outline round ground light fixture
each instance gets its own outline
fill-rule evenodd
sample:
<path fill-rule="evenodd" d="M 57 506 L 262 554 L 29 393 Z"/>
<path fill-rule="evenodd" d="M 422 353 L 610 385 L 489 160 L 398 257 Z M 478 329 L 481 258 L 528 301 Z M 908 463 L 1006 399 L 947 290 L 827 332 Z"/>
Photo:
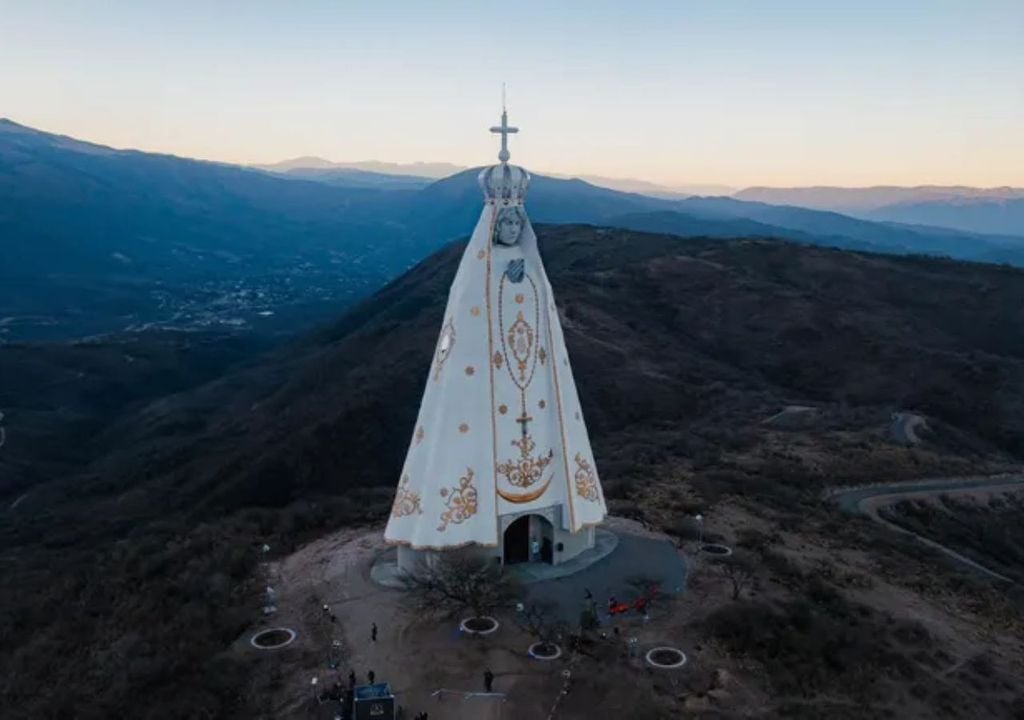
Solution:
<path fill-rule="evenodd" d="M 717 558 L 723 558 L 731 556 L 733 554 L 733 550 L 728 546 L 716 543 L 706 543 L 700 546 L 701 552 Z"/>
<path fill-rule="evenodd" d="M 680 650 L 676 648 L 665 646 L 654 648 L 648 651 L 645 656 L 646 662 L 652 666 L 661 669 L 675 669 L 683 667 L 687 661 L 686 655 Z"/>
<path fill-rule="evenodd" d="M 475 635 L 488 635 L 495 632 L 499 628 L 499 623 L 495 618 L 488 616 L 480 616 L 478 617 L 472 617 L 463 619 L 460 624 L 460 630 L 468 634 Z"/>
<path fill-rule="evenodd" d="M 278 649 L 286 646 L 292 643 L 296 637 L 296 632 L 288 628 L 279 627 L 266 629 L 258 632 L 251 637 L 250 644 L 257 649 L 266 650 Z"/>
<path fill-rule="evenodd" d="M 529 656 L 537 660 L 548 661 L 558 659 L 563 654 L 560 646 L 554 643 L 538 642 L 531 645 L 528 650 Z"/>

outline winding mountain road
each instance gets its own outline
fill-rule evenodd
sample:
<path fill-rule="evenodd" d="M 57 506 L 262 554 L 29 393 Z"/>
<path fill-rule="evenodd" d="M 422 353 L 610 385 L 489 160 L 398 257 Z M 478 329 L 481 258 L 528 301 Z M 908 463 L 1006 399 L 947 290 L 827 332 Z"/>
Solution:
<path fill-rule="evenodd" d="M 945 495 L 983 497 L 1014 491 L 1024 491 L 1024 474 L 1004 474 L 995 476 L 948 478 L 903 482 L 851 488 L 842 488 L 829 492 L 827 498 L 845 512 L 865 515 L 875 521 L 897 532 L 911 536 L 962 564 L 991 578 L 1011 583 L 1016 581 L 990 569 L 954 550 L 902 527 L 881 517 L 879 510 L 905 500 L 921 500 Z"/>

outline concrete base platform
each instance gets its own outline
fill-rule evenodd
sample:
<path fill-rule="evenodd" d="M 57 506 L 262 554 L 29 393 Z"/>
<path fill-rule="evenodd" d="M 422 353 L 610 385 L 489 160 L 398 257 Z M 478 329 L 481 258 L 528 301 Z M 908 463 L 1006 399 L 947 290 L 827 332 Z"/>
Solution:
<path fill-rule="evenodd" d="M 661 596 L 675 595 L 684 592 L 688 565 L 670 540 L 639 534 L 616 528 L 618 544 L 614 551 L 571 574 L 531 584 L 525 590 L 527 600 L 552 606 L 565 621 L 573 623 L 579 620 L 581 610 L 592 602 L 587 599 L 588 592 L 597 608 L 601 624 L 615 621 L 607 615 L 607 601 L 613 596 L 618 602 L 631 602 L 648 592 L 651 584 L 658 585 Z"/>
<path fill-rule="evenodd" d="M 506 571 L 523 585 L 563 578 L 580 572 L 614 552 L 620 542 L 617 533 L 598 528 L 595 532 L 595 545 L 568 561 L 555 565 L 537 562 L 519 563 L 505 567 Z M 399 568 L 397 562 L 397 548 L 391 548 L 378 556 L 372 564 L 370 572 L 371 579 L 380 586 L 396 589 L 403 589 L 403 573 Z"/>
<path fill-rule="evenodd" d="M 575 557 L 557 565 L 538 562 L 519 563 L 507 566 L 505 571 L 522 584 L 528 584 L 557 579 L 570 576 L 582 571 L 611 554 L 619 546 L 619 536 L 608 530 L 597 528 L 595 532 L 595 545 Z"/>
<path fill-rule="evenodd" d="M 614 597 L 621 602 L 630 602 L 649 591 L 650 584 L 658 584 L 660 595 L 669 596 L 681 593 L 686 585 L 687 563 L 670 540 L 633 532 L 619 523 L 614 531 L 604 528 L 597 529 L 594 547 L 572 560 L 557 566 L 540 563 L 523 563 L 509 566 L 507 571 L 523 583 L 524 601 L 541 603 L 553 607 L 561 618 L 571 623 L 579 619 L 580 611 L 592 602 L 596 605 L 601 624 L 612 622 L 606 611 L 608 599 Z M 393 547 L 377 556 L 369 574 L 376 584 L 389 588 L 402 589 L 402 575 L 397 566 L 397 551 Z"/>

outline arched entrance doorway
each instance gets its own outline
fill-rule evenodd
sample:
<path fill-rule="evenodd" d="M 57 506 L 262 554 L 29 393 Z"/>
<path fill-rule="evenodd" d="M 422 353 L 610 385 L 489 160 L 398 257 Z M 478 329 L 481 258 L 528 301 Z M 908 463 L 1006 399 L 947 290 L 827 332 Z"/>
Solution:
<path fill-rule="evenodd" d="M 504 531 L 503 551 L 504 563 L 509 564 L 528 562 L 542 562 L 550 564 L 553 562 L 553 526 L 547 518 L 539 515 L 524 515 L 515 519 Z"/>

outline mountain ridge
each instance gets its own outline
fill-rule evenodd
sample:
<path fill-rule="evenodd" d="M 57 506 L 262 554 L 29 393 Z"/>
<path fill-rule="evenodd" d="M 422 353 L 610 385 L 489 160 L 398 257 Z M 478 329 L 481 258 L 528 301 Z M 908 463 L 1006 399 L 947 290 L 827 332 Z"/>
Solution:
<path fill-rule="evenodd" d="M 0 231 L 5 239 L 5 262 L 0 268 L 0 340 L 76 337 L 150 327 L 285 334 L 306 328 L 376 289 L 448 241 L 469 233 L 478 217 L 481 199 L 473 168 L 421 186 L 424 180 L 364 176 L 356 185 L 284 176 L 257 169 L 100 146 L 6 122 L 0 129 Z M 720 237 L 748 234 L 881 252 L 945 254 L 980 261 L 1024 264 L 1024 241 L 951 231 L 933 232 L 811 210 L 712 197 L 660 198 L 603 188 L 581 180 L 534 175 L 526 207 L 535 222 L 609 225 Z"/>

